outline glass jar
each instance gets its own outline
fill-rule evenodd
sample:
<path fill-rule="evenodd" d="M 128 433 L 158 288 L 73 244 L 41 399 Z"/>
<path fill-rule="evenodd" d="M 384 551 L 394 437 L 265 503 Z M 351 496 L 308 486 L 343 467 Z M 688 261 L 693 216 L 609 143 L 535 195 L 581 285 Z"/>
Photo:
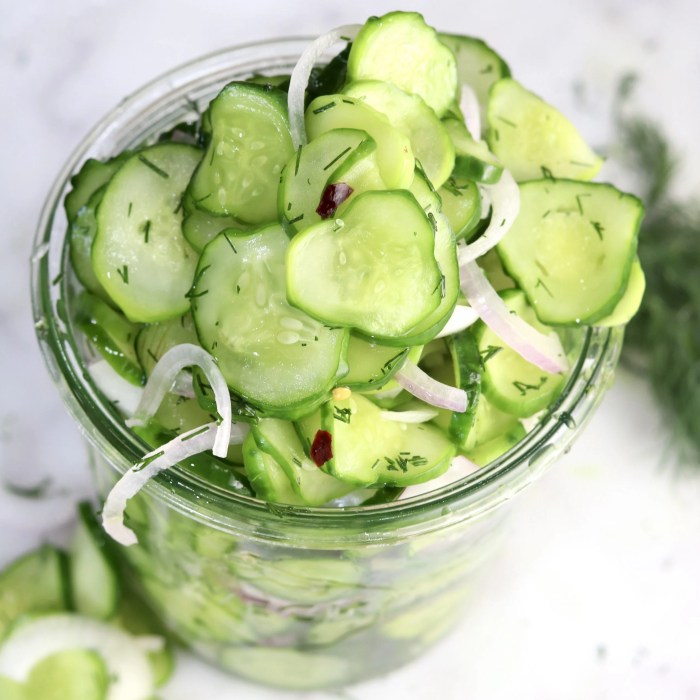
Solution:
<path fill-rule="evenodd" d="M 202 656 L 240 676 L 265 684 L 298 689 L 337 686 L 387 672 L 422 653 L 459 619 L 458 611 L 470 597 L 471 580 L 496 546 L 507 502 L 562 456 L 585 425 L 611 381 L 623 337 L 620 329 L 591 329 L 575 333 L 572 374 L 556 406 L 509 452 L 465 479 L 419 497 L 382 505 L 330 509 L 274 505 L 224 490 L 176 467 L 151 480 L 127 508 L 128 525 L 138 534 L 139 544 L 122 550 L 138 586 L 177 637 Z M 48 368 L 63 398 L 87 439 L 98 491 L 103 497 L 119 477 L 148 450 L 144 443 L 126 427 L 116 407 L 101 394 L 86 368 L 71 311 L 76 283 L 69 268 L 62 200 L 70 186 L 69 180 L 86 158 L 105 158 L 153 139 L 179 122 L 196 115 L 226 82 L 256 74 L 289 73 L 307 41 L 285 39 L 233 48 L 207 56 L 168 73 L 126 99 L 93 129 L 68 161 L 50 193 L 39 224 L 32 263 L 32 295 L 37 334 Z"/>

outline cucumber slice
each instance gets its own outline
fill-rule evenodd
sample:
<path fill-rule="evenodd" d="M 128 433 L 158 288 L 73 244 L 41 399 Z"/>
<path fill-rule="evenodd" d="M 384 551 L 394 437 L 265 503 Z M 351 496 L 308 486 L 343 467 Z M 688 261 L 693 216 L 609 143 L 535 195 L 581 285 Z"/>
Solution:
<path fill-rule="evenodd" d="M 502 436 L 509 434 L 516 434 L 524 436 L 524 430 L 518 418 L 502 411 L 494 406 L 482 392 L 479 398 L 472 427 L 467 436 L 466 440 L 460 447 L 469 456 L 475 453 L 476 448 L 492 441 L 496 441 Z M 484 361 L 489 362 L 490 358 Z"/>
<path fill-rule="evenodd" d="M 407 334 L 437 308 L 442 300 L 442 277 L 434 256 L 434 235 L 432 226 L 415 198 L 407 190 L 379 192 L 367 192 L 357 197 L 345 211 L 343 220 L 325 221 L 304 231 L 292 240 L 287 255 L 287 295 L 291 303 L 328 324 L 354 327 L 365 334 L 379 338 L 396 338 Z"/>
<path fill-rule="evenodd" d="M 26 681 L 32 669 L 41 661 L 59 652 L 78 649 L 91 650 L 98 653 L 104 659 L 111 682 L 105 700 L 135 700 L 147 697 L 153 691 L 153 679 L 144 648 L 143 641 L 103 622 L 68 613 L 43 616 L 15 626 L 0 648 L 0 674 L 19 682 Z M 154 641 L 148 640 L 149 645 Z"/>
<path fill-rule="evenodd" d="M 593 152 L 570 121 L 560 112 L 511 78 L 504 78 L 495 83 L 491 89 L 487 115 L 488 127 L 487 140 L 491 149 L 518 182 L 547 177 L 589 180 L 596 176 L 604 161 Z"/>
<path fill-rule="evenodd" d="M 98 653 L 85 650 L 71 650 L 56 653 L 41 660 L 31 670 L 25 686 L 27 699 L 48 700 L 106 700 L 110 681 L 105 663 Z"/>
<path fill-rule="evenodd" d="M 484 124 L 486 117 L 486 107 L 491 86 L 501 78 L 510 77 L 511 73 L 507 63 L 487 44 L 483 40 L 469 36 L 440 33 L 439 38 L 445 45 L 453 51 L 456 61 L 459 85 L 467 84 L 474 90 L 480 106 L 482 120 Z"/>
<path fill-rule="evenodd" d="M 140 364 L 134 345 L 139 329 L 137 325 L 128 321 L 124 316 L 97 297 L 87 293 L 81 293 L 76 300 L 75 317 L 77 326 L 99 353 L 118 374 L 135 386 L 143 385 L 145 378 L 143 369 Z"/>
<path fill-rule="evenodd" d="M 191 314 L 187 313 L 182 316 L 165 321 L 144 326 L 139 331 L 135 340 L 135 353 L 147 377 L 151 374 L 155 365 L 168 350 L 177 345 L 184 343 L 197 343 L 197 334 Z"/>
<path fill-rule="evenodd" d="M 498 245 L 497 249 L 506 270 L 525 292 L 540 321 L 552 325 L 592 324 L 610 314 L 625 292 L 631 267 L 636 255 L 638 232 L 644 207 L 636 196 L 623 193 L 608 184 L 544 179 L 520 185 L 521 201 L 520 211 L 509 233 Z"/>
<path fill-rule="evenodd" d="M 125 152 L 105 162 L 90 158 L 85 161 L 78 173 L 71 178 L 71 189 L 65 197 L 64 206 L 69 223 L 73 222 L 81 208 L 87 205 L 92 196 L 109 182 L 114 174 L 129 156 L 130 152 Z"/>
<path fill-rule="evenodd" d="M 341 219 L 344 215 L 344 211 L 358 195 L 368 191 L 385 190 L 386 188 L 379 169 L 376 142 L 369 138 L 358 146 L 331 175 L 328 180 L 322 203 L 325 204 L 328 188 L 342 186 L 348 188 L 347 196 L 338 206 L 336 212 L 323 218 L 330 218 L 334 216 Z"/>
<path fill-rule="evenodd" d="M 638 258 L 635 258 L 631 268 L 629 278 L 625 292 L 615 307 L 611 314 L 597 321 L 595 325 L 607 327 L 627 324 L 637 312 L 641 304 L 646 285 L 644 273 Z"/>
<path fill-rule="evenodd" d="M 193 315 L 201 345 L 215 357 L 230 387 L 248 401 L 272 415 L 292 419 L 305 412 L 311 411 L 325 399 L 338 378 L 348 371 L 344 361 L 348 331 L 328 328 L 286 303 L 284 263 L 289 240 L 281 226 L 276 224 L 236 238 L 224 232 L 207 245 L 201 257 L 192 291 Z M 319 270 L 320 262 L 314 261 L 309 269 Z"/>
<path fill-rule="evenodd" d="M 243 458 L 247 476 L 257 497 L 267 502 L 282 503 L 293 505 L 307 505 L 300 495 L 295 491 L 289 478 L 282 468 L 272 456 L 260 449 L 252 432 L 246 436 L 243 445 Z"/>
<path fill-rule="evenodd" d="M 505 431 L 492 438 L 491 440 L 481 443 L 475 447 L 465 451 L 466 456 L 479 467 L 485 466 L 504 454 L 526 436 L 525 428 L 519 422 L 515 422 Z"/>
<path fill-rule="evenodd" d="M 26 613 L 40 613 L 66 610 L 69 605 L 68 564 L 65 553 L 49 545 L 45 545 L 14 561 L 0 573 L 0 640 L 4 637 L 12 622 Z"/>
<path fill-rule="evenodd" d="M 249 230 L 249 226 L 230 216 L 215 215 L 197 208 L 194 204 L 190 195 L 186 192 L 183 198 L 182 203 L 184 214 L 182 225 L 183 236 L 195 251 L 201 252 L 208 242 L 221 232 L 228 229 L 235 229 L 240 231 Z"/>
<path fill-rule="evenodd" d="M 32 700 L 27 695 L 25 685 L 17 682 L 5 676 L 0 675 L 0 697 L 3 700 Z"/>
<path fill-rule="evenodd" d="M 181 233 L 182 210 L 180 200 L 194 169 L 201 157 L 201 151 L 189 145 L 165 143 L 147 148 L 129 158 L 107 186 L 97 213 L 97 232 L 92 248 L 92 262 L 96 276 L 111 298 L 131 321 L 153 322 L 184 314 L 190 303 L 186 297 L 198 258 Z"/>
<path fill-rule="evenodd" d="M 336 479 L 321 471 L 306 455 L 300 439 L 292 423 L 278 419 L 262 419 L 252 429 L 252 433 L 259 448 L 272 457 L 283 470 L 293 489 L 306 505 L 319 506 L 349 493 L 354 487 Z M 279 501 L 283 494 L 279 494 L 280 498 L 273 499 Z"/>
<path fill-rule="evenodd" d="M 373 80 L 365 80 L 352 83 L 343 90 L 345 94 L 361 100 L 383 114 L 409 138 L 414 156 L 420 163 L 434 188 L 440 187 L 451 174 L 455 161 L 455 150 L 447 131 L 432 109 L 423 100 L 420 96 L 409 94 L 389 83 Z"/>
<path fill-rule="evenodd" d="M 96 520 L 92 506 L 85 501 L 78 505 L 78 520 L 71 545 L 70 567 L 73 603 L 77 612 L 93 618 L 105 620 L 112 616 L 116 611 L 120 595 L 120 587 L 117 570 L 109 552 L 109 543 L 102 527 Z"/>
<path fill-rule="evenodd" d="M 322 134 L 335 129 L 353 129 L 365 131 L 377 143 L 377 159 L 382 179 L 388 189 L 399 189 L 408 187 L 412 181 L 415 164 L 409 138 L 391 124 L 385 116 L 360 100 L 341 94 L 318 97 L 310 103 L 305 114 L 305 121 L 308 139 L 312 141 Z M 334 153 L 329 153 L 330 158 L 334 157 Z"/>
<path fill-rule="evenodd" d="M 422 16 L 414 12 L 392 12 L 380 17 L 372 17 L 363 26 L 352 45 L 347 66 L 348 80 L 378 80 L 388 82 L 411 94 L 419 94 L 439 117 L 455 102 L 457 93 L 457 69 L 454 54 L 439 39 L 435 30 L 426 24 Z"/>
<path fill-rule="evenodd" d="M 503 346 L 501 350 L 491 356 L 484 366 L 483 379 L 483 392 L 490 402 L 503 411 L 520 418 L 528 417 L 550 405 L 564 385 L 566 378 L 564 374 L 551 374 L 530 363 L 509 346 Z M 515 314 L 542 332 L 546 332 L 546 328 L 539 323 L 523 292 L 519 290 L 506 290 L 500 294 L 511 312 Z M 491 349 L 502 344 L 498 336 L 481 322 L 477 334 L 480 354 L 486 355 Z"/>
<path fill-rule="evenodd" d="M 447 218 L 456 240 L 468 239 L 479 224 L 482 212 L 481 205 L 481 199 L 477 185 L 472 179 L 457 178 L 453 176 L 446 181 L 438 192 L 442 202 L 442 212 Z"/>
<path fill-rule="evenodd" d="M 69 225 L 69 237 L 70 259 L 71 265 L 78 279 L 87 290 L 108 301 L 109 297 L 97 278 L 92 266 L 91 253 L 93 243 L 97 228 L 96 211 L 104 193 L 104 186 L 95 192 L 83 206 L 79 209 Z"/>
<path fill-rule="evenodd" d="M 455 452 L 455 448 L 442 431 L 428 424 L 409 424 L 382 418 L 380 409 L 360 394 L 354 394 L 344 401 L 329 401 L 315 414 L 300 421 L 298 425 L 310 449 L 311 457 L 323 470 L 341 480 L 359 486 L 405 486 L 423 482 L 438 476 L 446 471 Z M 319 440 L 327 441 L 328 445 L 320 446 Z M 323 447 L 330 447 L 330 451 L 324 451 Z"/>
<path fill-rule="evenodd" d="M 386 384 L 400 367 L 409 352 L 409 348 L 400 348 L 378 344 L 351 334 L 348 346 L 347 360 L 349 368 L 348 374 L 342 380 L 344 386 L 359 391 L 378 389 Z"/>
<path fill-rule="evenodd" d="M 455 156 L 453 175 L 459 179 L 473 180 L 492 185 L 500 179 L 503 169 L 503 164 L 489 149 L 485 141 L 476 141 L 470 134 L 462 120 L 450 115 L 442 121 L 454 146 Z"/>
<path fill-rule="evenodd" d="M 293 234 L 321 220 L 321 216 L 316 211 L 330 175 L 366 140 L 370 138 L 366 132 L 355 129 L 332 129 L 300 148 L 283 169 L 278 192 L 278 215 L 286 229 Z"/>
<path fill-rule="evenodd" d="M 192 179 L 188 192 L 197 207 L 216 215 L 234 216 L 244 222 L 255 225 L 273 221 L 276 217 L 277 189 L 282 168 L 294 153 L 289 128 L 285 93 L 277 89 L 249 83 L 233 82 L 226 86 L 211 103 L 207 111 L 212 130 L 210 141 L 206 152 Z"/>

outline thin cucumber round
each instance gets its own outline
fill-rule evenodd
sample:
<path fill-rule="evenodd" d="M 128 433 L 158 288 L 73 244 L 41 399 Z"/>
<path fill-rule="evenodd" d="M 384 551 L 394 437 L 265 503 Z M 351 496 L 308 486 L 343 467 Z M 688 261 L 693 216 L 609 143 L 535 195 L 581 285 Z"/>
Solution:
<path fill-rule="evenodd" d="M 190 305 L 186 295 L 191 284 L 198 256 L 184 238 L 181 229 L 182 215 L 181 198 L 202 152 L 189 145 L 165 143 L 144 149 L 130 157 L 122 166 L 107 186 L 97 213 L 97 231 L 92 248 L 92 263 L 97 278 L 112 299 L 131 321 L 152 322 L 184 314 Z"/>
<path fill-rule="evenodd" d="M 521 204 L 520 211 L 510 231 L 498 245 L 498 252 L 507 272 L 525 292 L 540 321 L 552 325 L 574 325 L 594 323 L 611 313 L 625 292 L 631 267 L 636 255 L 638 232 L 644 207 L 636 196 L 623 193 L 608 184 L 545 179 L 520 184 Z"/>
<path fill-rule="evenodd" d="M 287 302 L 285 286 L 285 254 L 290 242 L 280 224 L 276 224 L 242 235 L 219 234 L 203 251 L 191 295 L 193 317 L 201 345 L 214 356 L 230 387 L 243 398 L 269 414 L 292 419 L 301 413 L 310 411 L 326 398 L 339 377 L 347 371 L 344 359 L 348 331 L 329 328 Z M 319 268 L 315 262 L 308 270 Z"/>
<path fill-rule="evenodd" d="M 397 338 L 405 335 L 430 315 L 442 302 L 442 277 L 434 256 L 434 238 L 433 227 L 413 195 L 405 190 L 368 192 L 359 196 L 348 206 L 343 218 L 323 222 L 303 231 L 292 240 L 287 255 L 287 295 L 291 303 L 327 324 L 355 328 L 367 335 L 378 338 Z"/>
<path fill-rule="evenodd" d="M 477 185 L 474 180 L 452 177 L 438 190 L 442 203 L 442 212 L 447 217 L 456 240 L 468 239 L 481 220 L 481 199 Z"/>
<path fill-rule="evenodd" d="M 422 16 L 414 12 L 392 12 L 380 17 L 372 17 L 363 26 L 352 45 L 347 68 L 349 81 L 362 80 L 379 80 L 394 84 L 409 93 L 418 94 L 440 117 L 455 102 L 457 93 L 457 69 L 454 54 L 439 39 L 435 30 L 426 24 Z"/>
<path fill-rule="evenodd" d="M 637 312 L 641 304 L 646 285 L 645 276 L 639 259 L 635 258 L 631 268 L 628 282 L 624 293 L 612 312 L 607 316 L 597 321 L 594 325 L 605 327 L 624 325 L 629 322 Z"/>
<path fill-rule="evenodd" d="M 59 652 L 45 658 L 37 663 L 31 670 L 25 685 L 26 699 L 42 700 L 107 700 L 110 680 L 105 662 L 98 653 L 85 649 L 78 649 Z"/>
<path fill-rule="evenodd" d="M 382 345 L 355 335 L 351 334 L 348 346 L 347 360 L 349 368 L 348 374 L 342 380 L 343 385 L 357 391 L 371 390 L 378 389 L 385 385 L 398 370 L 409 353 L 409 348 Z"/>

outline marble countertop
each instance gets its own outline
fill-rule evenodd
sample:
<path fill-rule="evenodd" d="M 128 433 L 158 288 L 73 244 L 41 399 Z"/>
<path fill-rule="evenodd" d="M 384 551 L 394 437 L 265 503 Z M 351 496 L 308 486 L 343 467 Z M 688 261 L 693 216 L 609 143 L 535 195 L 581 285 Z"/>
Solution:
<path fill-rule="evenodd" d="M 223 675 L 183 653 L 173 679 L 158 695 L 164 700 L 206 697 L 210 700 L 351 699 L 532 700 L 631 698 L 643 700 L 700 698 L 700 470 L 676 470 L 669 452 L 669 440 L 644 379 L 622 370 L 599 411 L 572 452 L 517 501 L 507 545 L 484 579 L 479 606 L 472 607 L 458 629 L 421 660 L 388 676 L 336 693 L 285 693 L 258 688 Z M 0 78 L 4 107 L 0 115 L 0 204 L 4 255 L 0 257 L 0 475 L 26 486 L 50 478 L 54 486 L 78 496 L 90 492 L 80 437 L 48 377 L 34 340 L 28 289 L 28 258 L 41 204 L 60 167 L 90 127 L 126 94 L 173 66 L 224 46 L 282 35 L 309 35 L 397 7 L 383 0 L 236 3 L 222 0 L 30 0 L 3 4 L 0 32 Z M 698 118 L 700 114 L 700 48 L 696 34 L 700 13 L 696 0 L 540 0 L 535 3 L 495 0 L 466 3 L 415 0 L 410 4 L 438 28 L 481 36 L 502 53 L 521 82 L 571 115 L 591 144 L 605 144 L 610 128 L 610 99 L 621 76 L 632 71 L 640 77 L 634 106 L 661 122 L 685 156 L 681 186 L 684 195 L 700 189 Z M 70 526 L 44 532 L 36 504 L 0 510 L 0 565 L 45 539 L 64 541 Z"/>

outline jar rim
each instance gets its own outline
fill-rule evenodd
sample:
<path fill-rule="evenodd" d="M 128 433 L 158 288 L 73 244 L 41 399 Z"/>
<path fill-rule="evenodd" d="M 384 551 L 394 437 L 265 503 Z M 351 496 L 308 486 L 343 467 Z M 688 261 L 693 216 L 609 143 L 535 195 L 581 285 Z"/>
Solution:
<path fill-rule="evenodd" d="M 583 328 L 581 348 L 561 396 L 538 423 L 508 452 L 467 477 L 419 496 L 378 505 L 340 508 L 304 507 L 270 503 L 221 489 L 177 467 L 161 472 L 144 487 L 144 491 L 193 518 L 223 530 L 249 530 L 262 537 L 285 537 L 265 524 L 282 518 L 289 530 L 299 528 L 322 540 L 324 529 L 333 532 L 359 524 L 368 539 L 386 539 L 397 526 L 397 521 L 404 521 L 424 532 L 452 522 L 479 517 L 504 503 L 540 475 L 568 449 L 594 411 L 609 383 L 619 356 L 623 333 L 621 328 Z M 49 193 L 38 224 L 31 263 L 31 287 L 35 328 L 46 364 L 68 408 L 90 443 L 122 474 L 143 455 L 145 444 L 125 426 L 117 411 L 95 386 L 81 357 L 65 304 L 70 290 L 63 272 L 67 265 L 66 225 L 59 210 L 72 176 L 87 157 L 106 157 L 143 138 L 147 122 L 153 137 L 159 118 L 176 123 L 175 107 L 186 110 L 185 101 L 231 79 L 256 72 L 290 68 L 309 40 L 304 38 L 284 38 L 240 45 L 196 58 L 151 81 L 118 104 L 84 138 L 63 167 Z"/>

